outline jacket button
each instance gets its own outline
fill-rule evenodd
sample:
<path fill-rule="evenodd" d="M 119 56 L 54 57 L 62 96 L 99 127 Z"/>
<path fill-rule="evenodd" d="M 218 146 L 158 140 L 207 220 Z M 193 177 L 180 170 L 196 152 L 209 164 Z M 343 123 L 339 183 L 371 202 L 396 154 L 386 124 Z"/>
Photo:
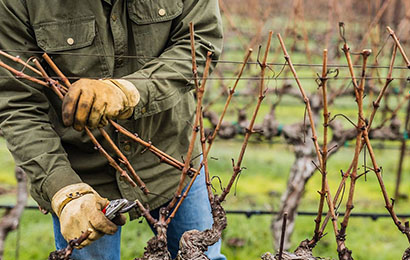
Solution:
<path fill-rule="evenodd" d="M 67 42 L 69 45 L 73 45 L 74 43 L 74 39 L 73 38 L 69 38 L 68 37 Z"/>
<path fill-rule="evenodd" d="M 124 150 L 128 152 L 131 150 L 131 145 L 128 144 L 124 146 Z"/>
<path fill-rule="evenodd" d="M 160 16 L 164 16 L 166 13 L 165 9 L 159 9 L 158 13 Z"/>

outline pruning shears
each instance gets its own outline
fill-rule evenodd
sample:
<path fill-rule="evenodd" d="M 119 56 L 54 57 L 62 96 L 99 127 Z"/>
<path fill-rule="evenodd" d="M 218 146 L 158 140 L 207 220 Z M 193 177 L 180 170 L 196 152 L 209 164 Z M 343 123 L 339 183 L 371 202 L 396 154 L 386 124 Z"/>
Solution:
<path fill-rule="evenodd" d="M 136 202 L 134 201 L 130 201 L 126 199 L 116 199 L 109 202 L 109 203 L 102 211 L 108 219 L 112 220 L 119 215 L 123 213 L 127 213 L 128 212 L 136 206 Z"/>

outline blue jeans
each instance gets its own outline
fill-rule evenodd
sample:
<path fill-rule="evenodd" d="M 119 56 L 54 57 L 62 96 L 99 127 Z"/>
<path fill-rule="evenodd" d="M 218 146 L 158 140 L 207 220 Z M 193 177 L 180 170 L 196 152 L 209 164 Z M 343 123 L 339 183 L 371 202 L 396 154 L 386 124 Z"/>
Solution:
<path fill-rule="evenodd" d="M 170 222 L 167 233 L 168 239 L 168 248 L 173 258 L 175 258 L 178 251 L 180 238 L 185 231 L 194 229 L 203 230 L 210 228 L 213 222 L 212 216 L 205 183 L 205 175 L 203 170 L 194 183 L 187 197 L 176 214 L 175 218 Z M 74 250 L 72 256 L 73 260 L 120 260 L 120 252 L 121 226 L 114 235 L 105 235 L 90 245 L 80 250 Z M 56 248 L 61 249 L 66 247 L 67 243 L 61 234 L 59 221 L 57 217 L 53 215 L 53 224 Z M 208 248 L 207 255 L 211 260 L 226 260 L 226 257 L 220 253 L 221 241 L 220 241 Z M 158 217 L 158 209 L 151 212 L 154 217 Z"/>

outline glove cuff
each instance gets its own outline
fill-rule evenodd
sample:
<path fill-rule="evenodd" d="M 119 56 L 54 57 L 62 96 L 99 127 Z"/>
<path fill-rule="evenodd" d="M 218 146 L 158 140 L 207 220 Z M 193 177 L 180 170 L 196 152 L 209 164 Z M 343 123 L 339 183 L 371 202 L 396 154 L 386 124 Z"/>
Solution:
<path fill-rule="evenodd" d="M 59 217 L 63 209 L 67 204 L 73 200 L 80 198 L 85 195 L 88 194 L 93 194 L 99 196 L 98 194 L 92 187 L 85 183 L 76 183 L 78 184 L 73 184 L 65 187 L 59 190 L 53 197 L 51 201 L 51 205 L 53 210 L 55 214 Z"/>
<path fill-rule="evenodd" d="M 117 80 L 111 79 L 105 79 L 107 80 L 103 80 L 103 82 L 112 85 L 114 85 L 120 89 L 124 93 L 126 97 L 128 102 L 127 106 L 132 108 L 136 106 L 140 100 L 140 96 L 139 92 L 135 86 L 130 81 L 122 79 L 115 79 Z"/>

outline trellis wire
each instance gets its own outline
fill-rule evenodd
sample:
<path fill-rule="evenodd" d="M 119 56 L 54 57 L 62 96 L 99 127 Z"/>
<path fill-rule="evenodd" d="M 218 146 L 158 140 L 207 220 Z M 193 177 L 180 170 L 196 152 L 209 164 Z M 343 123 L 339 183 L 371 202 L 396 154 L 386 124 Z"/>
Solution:
<path fill-rule="evenodd" d="M 52 55 L 68 55 L 72 56 L 95 57 L 107 57 L 112 58 L 135 59 L 144 59 L 149 60 L 154 59 L 168 61 L 178 61 L 191 62 L 191 60 L 187 58 L 169 58 L 152 56 L 140 55 L 117 55 L 95 54 L 86 53 L 64 52 L 47 52 L 47 54 Z M 43 54 L 45 51 L 31 51 L 8 49 L 0 49 L 2 51 L 7 52 L 27 54 Z M 211 63 L 228 64 L 242 64 L 242 61 L 226 60 L 212 60 Z M 321 68 L 322 64 L 293 63 L 294 67 L 317 67 Z M 329 64 L 326 66 L 333 68 L 348 68 L 348 65 L 344 64 Z M 389 66 L 377 65 L 369 65 L 368 68 L 372 68 L 377 69 L 384 68 L 388 70 Z M 283 66 L 283 63 L 269 62 L 266 64 L 269 66 Z M 394 66 L 393 69 L 401 69 L 406 70 L 409 69 L 405 66 Z M 247 63 L 250 65 L 259 65 L 259 61 L 251 62 L 251 61 Z M 205 60 L 201 59 L 197 59 L 197 63 L 205 63 Z M 362 65 L 354 65 L 355 68 L 360 68 Z"/>
<path fill-rule="evenodd" d="M 248 218 L 253 216 L 270 215 L 277 215 L 278 213 L 277 211 L 263 210 L 226 210 L 226 214 L 237 215 L 244 215 Z M 370 218 L 373 220 L 377 220 L 380 218 L 390 218 L 389 214 L 373 212 L 358 212 L 354 213 L 350 213 L 352 217 Z M 304 211 L 298 211 L 296 215 L 305 216 L 316 216 L 318 212 Z M 13 205 L 7 205 L 3 204 L 5 205 L 0 205 L 0 209 L 10 209 L 14 207 Z M 410 218 L 410 213 L 406 214 L 396 214 L 400 218 Z M 26 206 L 25 209 L 28 210 L 38 210 L 38 206 Z M 339 216 L 343 216 L 345 212 L 338 212 Z M 323 215 L 327 215 L 324 212 Z"/>
<path fill-rule="evenodd" d="M 182 77 L 152 77 L 148 78 L 142 77 L 127 77 L 127 79 L 134 80 L 176 80 L 174 81 L 181 80 L 194 80 L 194 77 L 186 77 L 180 76 Z M 274 80 L 272 81 L 278 80 L 289 81 L 295 79 L 292 77 L 281 77 L 277 78 L 269 77 L 264 77 L 265 80 Z M 236 77 L 208 77 L 207 80 L 236 80 Z M 239 80 L 259 81 L 263 78 L 255 76 L 256 77 L 243 77 Z M 73 80 L 77 80 L 85 77 L 91 79 L 99 79 L 102 77 L 88 76 L 81 77 L 67 77 L 68 79 Z M 385 80 L 388 78 L 384 77 L 364 77 L 364 79 L 369 80 L 377 80 L 375 79 Z M 339 77 L 335 78 L 329 78 L 329 80 L 347 80 L 352 79 L 349 77 Z M 314 80 L 319 79 L 316 77 L 299 77 L 300 80 Z M 408 77 L 395 77 L 394 80 L 405 80 L 410 82 L 410 76 Z M 0 79 L 19 78 L 14 76 L 0 76 Z M 40 79 L 44 79 L 41 77 L 32 76 L 33 78 Z M 58 77 L 52 77 L 56 79 L 61 79 Z"/>

